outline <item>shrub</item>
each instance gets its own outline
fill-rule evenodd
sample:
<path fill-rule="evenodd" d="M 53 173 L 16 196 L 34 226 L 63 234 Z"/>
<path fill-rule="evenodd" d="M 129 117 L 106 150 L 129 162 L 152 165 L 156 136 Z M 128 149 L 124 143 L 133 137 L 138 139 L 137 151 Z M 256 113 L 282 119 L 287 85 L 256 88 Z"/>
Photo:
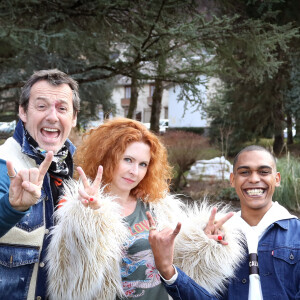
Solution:
<path fill-rule="evenodd" d="M 280 187 L 276 188 L 273 199 L 275 201 L 277 201 L 287 208 L 294 210 L 300 210 L 300 161 L 288 153 L 286 157 L 278 159 L 277 164 L 277 168 L 281 175 L 281 182 Z"/>
<path fill-rule="evenodd" d="M 167 148 L 169 157 L 169 163 L 174 167 L 174 172 L 173 189 L 177 191 L 180 185 L 182 178 L 185 186 L 186 180 L 184 174 L 191 166 L 196 160 L 200 158 L 202 148 L 207 142 L 206 138 L 200 135 L 191 132 L 179 131 L 172 131 L 167 131 L 163 137 L 163 141 Z"/>

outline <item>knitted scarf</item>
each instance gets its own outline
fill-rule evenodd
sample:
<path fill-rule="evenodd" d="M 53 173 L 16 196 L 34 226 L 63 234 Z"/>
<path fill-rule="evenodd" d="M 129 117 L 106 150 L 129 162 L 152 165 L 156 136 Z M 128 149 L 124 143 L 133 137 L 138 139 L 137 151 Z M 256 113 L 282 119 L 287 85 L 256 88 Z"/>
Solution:
<path fill-rule="evenodd" d="M 68 149 L 65 143 L 60 150 L 54 155 L 50 166 L 48 172 L 50 176 L 50 182 L 52 194 L 55 206 L 57 205 L 59 197 L 63 195 L 62 192 L 62 181 L 70 178 L 71 176 L 70 172 L 71 172 L 73 163 L 71 154 Z M 36 141 L 30 135 L 26 129 L 25 132 L 25 136 L 31 148 L 35 155 L 28 155 L 35 160 L 38 165 L 42 163 L 45 158 L 47 151 L 39 147 Z"/>

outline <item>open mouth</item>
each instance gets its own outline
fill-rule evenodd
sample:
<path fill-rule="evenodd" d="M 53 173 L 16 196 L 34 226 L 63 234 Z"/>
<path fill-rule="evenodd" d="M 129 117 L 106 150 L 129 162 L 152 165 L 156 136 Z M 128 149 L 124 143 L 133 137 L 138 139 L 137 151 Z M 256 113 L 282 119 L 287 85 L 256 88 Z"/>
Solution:
<path fill-rule="evenodd" d="M 244 190 L 247 195 L 250 196 L 261 196 L 265 193 L 266 189 L 260 188 L 254 188 L 252 189 L 246 189 Z"/>
<path fill-rule="evenodd" d="M 42 135 L 48 138 L 57 138 L 60 134 L 60 130 L 55 128 L 49 128 L 45 127 L 41 129 L 41 131 Z"/>

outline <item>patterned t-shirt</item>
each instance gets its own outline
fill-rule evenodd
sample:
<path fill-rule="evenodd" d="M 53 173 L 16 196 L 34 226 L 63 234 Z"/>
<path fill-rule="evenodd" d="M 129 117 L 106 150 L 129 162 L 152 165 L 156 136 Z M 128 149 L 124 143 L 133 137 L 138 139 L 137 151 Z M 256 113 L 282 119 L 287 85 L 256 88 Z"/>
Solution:
<path fill-rule="evenodd" d="M 128 223 L 128 228 L 130 232 L 130 237 L 125 246 L 126 251 L 122 261 L 121 273 L 123 288 L 127 298 L 123 299 L 154 300 L 168 300 L 168 295 L 165 289 L 161 283 L 157 269 L 155 267 L 154 259 L 148 239 L 149 233 L 149 225 L 146 213 L 149 209 L 142 201 L 138 200 L 134 212 L 123 219 Z"/>

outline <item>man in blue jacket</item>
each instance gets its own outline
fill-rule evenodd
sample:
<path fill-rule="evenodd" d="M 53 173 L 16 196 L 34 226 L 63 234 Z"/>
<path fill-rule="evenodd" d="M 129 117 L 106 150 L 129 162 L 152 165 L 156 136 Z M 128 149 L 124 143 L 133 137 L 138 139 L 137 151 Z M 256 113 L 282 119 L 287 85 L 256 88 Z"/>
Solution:
<path fill-rule="evenodd" d="M 292 215 L 283 207 L 277 203 L 271 200 L 276 187 L 280 186 L 280 174 L 276 169 L 276 164 L 274 156 L 264 148 L 259 146 L 248 146 L 239 152 L 234 161 L 233 172 L 230 177 L 231 186 L 235 188 L 240 200 L 241 210 L 229 222 L 234 222 L 244 232 L 247 254 L 236 271 L 236 277 L 228 281 L 227 288 L 220 292 L 220 297 L 216 298 L 195 282 L 181 270 L 172 265 L 174 244 L 175 239 L 180 230 L 180 223 L 175 230 L 165 230 L 158 232 L 155 228 L 150 232 L 149 240 L 154 254 L 156 266 L 160 273 L 165 287 L 174 300 L 197 300 L 206 299 L 267 300 L 300 299 L 300 220 Z M 152 218 L 148 216 L 151 227 L 155 225 Z"/>
<path fill-rule="evenodd" d="M 20 120 L 16 127 L 13 137 L 7 139 L 0 148 L 0 294 L 2 299 L 46 299 L 47 267 L 45 260 L 46 249 L 50 239 L 49 230 L 53 223 L 53 213 L 58 200 L 62 193 L 62 181 L 71 178 L 73 174 L 73 155 L 75 148 L 68 139 L 71 130 L 76 124 L 80 103 L 77 82 L 66 74 L 56 69 L 35 72 L 24 85 L 19 102 L 19 114 Z"/>

